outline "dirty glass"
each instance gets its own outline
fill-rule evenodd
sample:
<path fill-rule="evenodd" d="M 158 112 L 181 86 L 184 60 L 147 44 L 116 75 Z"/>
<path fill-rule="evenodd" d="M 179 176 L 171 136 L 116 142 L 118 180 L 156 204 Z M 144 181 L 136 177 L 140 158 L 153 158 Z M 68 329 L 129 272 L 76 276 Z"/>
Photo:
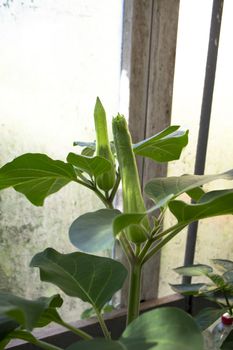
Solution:
<path fill-rule="evenodd" d="M 23 153 L 31 152 L 46 153 L 54 159 L 65 160 L 67 154 L 74 149 L 72 143 L 78 140 L 85 141 L 94 140 L 93 110 L 96 96 L 100 97 L 106 109 L 109 119 L 118 111 L 118 100 L 121 48 L 122 14 L 122 1 L 108 0 L 56 0 L 0 0 L 0 126 L 1 130 L 0 145 L 0 166 Z M 101 203 L 87 190 L 76 185 L 70 184 L 46 200 L 44 207 L 35 207 L 20 194 L 11 189 L 0 192 L 0 289 L 8 290 L 28 298 L 33 298 L 43 295 L 48 296 L 57 291 L 53 286 L 39 281 L 38 271 L 27 266 L 34 254 L 50 246 L 64 253 L 76 250 L 68 241 L 68 228 L 72 221 L 87 210 L 91 211 L 101 207 Z M 68 321 L 79 318 L 80 312 L 88 306 L 69 298 L 65 300 L 65 304 L 62 311 Z"/>

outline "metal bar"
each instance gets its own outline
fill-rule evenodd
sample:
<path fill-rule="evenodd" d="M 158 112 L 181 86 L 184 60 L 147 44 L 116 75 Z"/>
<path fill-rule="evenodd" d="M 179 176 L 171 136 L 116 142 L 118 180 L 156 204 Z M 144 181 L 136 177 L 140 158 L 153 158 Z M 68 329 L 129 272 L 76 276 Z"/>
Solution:
<path fill-rule="evenodd" d="M 213 0 L 212 13 L 210 29 L 209 41 L 207 57 L 205 77 L 203 92 L 201 111 L 199 130 L 194 173 L 200 175 L 204 174 L 207 147 L 210 121 L 214 88 L 219 42 L 221 26 L 222 15 L 224 0 Z M 196 242 L 198 226 L 198 222 L 193 222 L 189 227 L 187 237 L 184 265 L 188 265 L 193 264 L 194 259 Z M 183 279 L 183 283 L 191 283 L 191 277 L 185 276 Z"/>

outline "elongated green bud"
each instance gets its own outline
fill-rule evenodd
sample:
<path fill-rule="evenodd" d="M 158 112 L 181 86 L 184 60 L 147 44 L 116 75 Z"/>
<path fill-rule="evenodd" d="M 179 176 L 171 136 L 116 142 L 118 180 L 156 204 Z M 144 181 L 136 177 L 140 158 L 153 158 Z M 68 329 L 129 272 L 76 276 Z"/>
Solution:
<path fill-rule="evenodd" d="M 142 196 L 138 172 L 137 168 L 136 161 L 132 148 L 132 144 L 131 137 L 129 133 L 127 124 L 124 116 L 118 114 L 117 117 L 113 118 L 113 132 L 114 140 L 120 171 L 122 182 L 123 201 L 123 205 L 124 213 L 141 213 L 146 211 L 144 201 Z M 131 225 L 127 230 L 127 234 L 129 239 L 134 243 L 139 244 L 145 241 L 146 237 L 145 233 L 141 227 L 135 225 Z M 148 218 L 147 216 L 141 221 L 146 230 L 149 231 L 150 227 Z"/>
<path fill-rule="evenodd" d="M 115 183 L 115 173 L 114 158 L 112 154 L 108 137 L 107 124 L 105 111 L 103 107 L 99 98 L 97 97 L 96 103 L 94 111 L 94 116 L 96 136 L 96 155 L 104 158 L 108 160 L 111 164 L 111 169 L 108 171 L 98 176 L 96 180 L 98 186 L 101 190 L 108 191 L 112 189 Z"/>

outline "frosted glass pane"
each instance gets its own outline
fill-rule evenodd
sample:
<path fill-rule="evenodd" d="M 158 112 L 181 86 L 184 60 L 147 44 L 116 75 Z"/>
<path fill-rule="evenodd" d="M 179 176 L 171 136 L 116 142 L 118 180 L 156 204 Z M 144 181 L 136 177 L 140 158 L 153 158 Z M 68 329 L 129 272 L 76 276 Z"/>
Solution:
<path fill-rule="evenodd" d="M 0 1 L 0 111 L 1 130 L 0 147 L 1 151 L 0 166 L 25 152 L 35 152 L 46 153 L 54 159 L 65 159 L 68 152 L 75 151 L 71 143 L 76 140 L 89 141 L 94 139 L 93 107 L 97 95 L 101 98 L 110 120 L 113 115 L 118 112 L 118 99 L 121 47 L 122 13 L 122 1 L 108 0 L 57 0 L 23 0 Z M 42 294 L 49 295 L 58 291 L 48 284 L 40 282 L 37 270 L 29 269 L 28 264 L 34 254 L 50 246 L 62 252 L 69 252 L 75 249 L 69 242 L 67 233 L 70 223 L 82 213 L 100 208 L 102 204 L 87 190 L 71 184 L 47 199 L 44 208 L 34 207 L 21 195 L 10 189 L 0 193 L 0 287 L 27 297 L 36 297 Z M 64 313 L 70 319 L 77 319 L 83 306 L 80 302 L 77 307 L 75 300 L 70 299 L 65 301 Z"/>
<path fill-rule="evenodd" d="M 180 175 L 186 173 L 193 173 L 201 106 L 209 32 L 212 4 L 211 0 L 181 0 L 179 22 L 173 103 L 172 116 L 172 124 L 177 124 L 190 130 L 190 141 L 180 160 L 169 164 L 168 175 Z M 232 63 L 233 59 L 232 38 L 232 23 L 231 16 L 233 9 L 233 4 L 231 0 L 225 0 L 224 5 L 217 70 L 208 147 L 207 159 L 205 173 L 208 174 L 222 172 L 233 167 L 233 160 L 232 156 L 233 146 L 232 138 L 233 118 L 232 102 L 233 98 L 233 92 L 232 88 L 233 74 Z M 199 228 L 195 259 L 195 263 L 208 263 L 210 258 L 221 258 L 232 259 L 233 235 L 232 237 L 233 223 L 232 215 L 204 220 L 199 223 Z M 182 231 L 162 252 L 160 279 L 160 296 L 173 294 L 168 284 L 181 281 L 171 269 L 183 265 L 186 233 Z M 218 188 L 232 186 L 231 182 L 216 182 L 206 186 L 207 190 Z M 165 226 L 173 222 L 173 217 L 166 217 Z"/>

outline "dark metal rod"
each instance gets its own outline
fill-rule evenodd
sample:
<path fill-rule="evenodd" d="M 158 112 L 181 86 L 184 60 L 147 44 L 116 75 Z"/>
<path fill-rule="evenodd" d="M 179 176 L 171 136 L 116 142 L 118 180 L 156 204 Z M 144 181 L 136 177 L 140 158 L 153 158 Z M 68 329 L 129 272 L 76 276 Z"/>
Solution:
<path fill-rule="evenodd" d="M 201 111 L 199 130 L 194 173 L 200 175 L 204 174 L 207 147 L 211 112 L 215 80 L 216 67 L 220 34 L 222 14 L 223 8 L 224 0 L 213 0 L 212 13 L 210 29 L 209 41 L 207 57 L 205 77 L 203 92 Z M 188 230 L 185 254 L 184 265 L 188 265 L 193 264 L 195 252 L 196 240 L 197 236 L 198 222 L 190 223 Z M 191 283 L 191 277 L 185 276 L 183 279 L 183 283 Z"/>

